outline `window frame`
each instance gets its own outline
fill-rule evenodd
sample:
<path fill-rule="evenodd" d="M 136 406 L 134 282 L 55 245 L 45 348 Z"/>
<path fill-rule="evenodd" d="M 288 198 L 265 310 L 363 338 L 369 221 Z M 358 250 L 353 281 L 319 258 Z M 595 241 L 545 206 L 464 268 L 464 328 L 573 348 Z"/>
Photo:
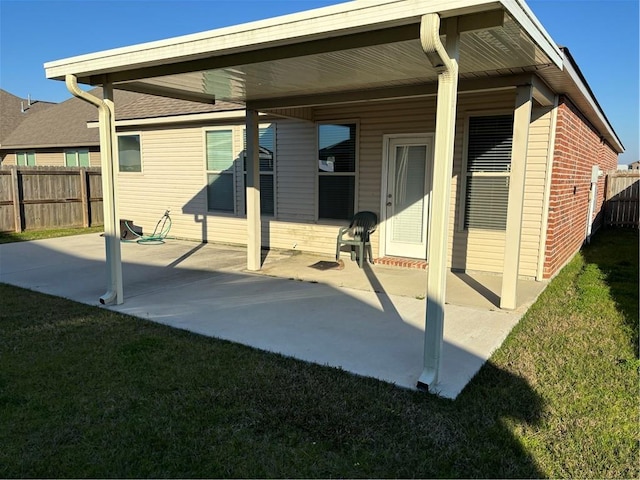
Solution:
<path fill-rule="evenodd" d="M 259 180 L 264 175 L 272 175 L 273 195 L 273 213 L 265 214 L 261 207 L 261 217 L 273 218 L 277 218 L 277 184 L 276 180 L 277 166 L 277 122 L 263 122 L 258 125 L 259 130 L 271 128 L 273 129 L 273 169 L 270 171 L 259 170 Z M 243 148 L 242 153 L 243 159 L 241 176 L 242 174 L 242 187 L 243 193 L 239 195 L 242 200 L 243 205 L 244 217 L 246 217 L 247 204 L 246 203 L 246 177 L 247 173 L 246 168 L 246 126 L 242 126 Z"/>
<path fill-rule="evenodd" d="M 314 166 L 316 174 L 315 177 L 315 220 L 317 224 L 338 225 L 344 225 L 344 219 L 337 219 L 320 217 L 320 177 L 326 176 L 331 177 L 341 176 L 354 178 L 354 189 L 353 210 L 354 214 L 358 211 L 359 193 L 358 185 L 359 183 L 359 171 L 360 161 L 359 157 L 360 141 L 360 120 L 356 118 L 325 120 L 315 122 L 315 141 Z M 321 172 L 319 168 L 320 130 L 320 125 L 354 125 L 356 130 L 355 139 L 355 147 L 354 172 Z"/>
<path fill-rule="evenodd" d="M 468 165 L 469 142 L 470 118 L 482 117 L 514 116 L 514 111 L 509 109 L 499 109 L 497 110 L 485 110 L 469 111 L 465 113 L 464 120 L 464 130 L 462 156 L 459 187 L 458 198 L 460 206 L 457 222 L 457 230 L 461 232 L 480 231 L 485 232 L 504 233 L 507 229 L 496 229 L 472 227 L 471 228 L 465 227 L 465 220 L 467 209 L 467 194 L 468 178 L 473 177 L 506 178 L 510 188 L 511 168 L 509 171 L 485 172 L 468 172 Z M 512 126 L 512 141 L 513 139 L 513 124 Z"/>
<path fill-rule="evenodd" d="M 91 167 L 91 151 L 87 148 L 79 148 L 77 149 L 65 149 L 63 152 L 63 161 L 65 167 Z M 80 161 L 79 154 L 82 152 L 86 152 L 88 157 L 89 164 L 85 166 L 80 165 Z M 73 153 L 75 157 L 75 165 L 67 165 L 67 154 L 70 154 Z"/>
<path fill-rule="evenodd" d="M 202 129 L 204 171 L 205 207 L 207 214 L 211 214 L 221 216 L 238 216 L 237 173 L 237 160 L 239 156 L 237 149 L 237 125 L 221 125 L 219 126 L 209 126 Z M 231 137 L 232 167 L 227 170 L 208 170 L 208 155 L 207 133 L 215 131 L 230 131 Z M 209 174 L 214 174 L 218 175 L 223 174 L 232 176 L 232 199 L 233 211 L 229 210 L 217 210 L 209 208 Z"/>
<path fill-rule="evenodd" d="M 133 131 L 131 132 L 123 132 L 117 133 L 116 138 L 116 148 L 118 156 L 118 160 L 117 165 L 119 174 L 134 175 L 142 175 L 144 172 L 143 145 L 143 137 L 140 131 Z M 139 140 L 140 152 L 140 171 L 131 171 L 121 170 L 120 157 L 119 138 L 128 136 L 137 136 Z"/>
<path fill-rule="evenodd" d="M 25 167 L 33 166 L 37 166 L 37 161 L 36 154 L 35 150 L 26 150 L 24 151 L 16 151 L 15 154 L 16 166 L 27 166 Z M 33 156 L 33 165 L 29 165 L 28 160 L 28 158 L 31 153 Z M 25 160 L 25 161 L 24 165 L 21 165 L 19 160 L 20 156 L 24 156 Z"/>

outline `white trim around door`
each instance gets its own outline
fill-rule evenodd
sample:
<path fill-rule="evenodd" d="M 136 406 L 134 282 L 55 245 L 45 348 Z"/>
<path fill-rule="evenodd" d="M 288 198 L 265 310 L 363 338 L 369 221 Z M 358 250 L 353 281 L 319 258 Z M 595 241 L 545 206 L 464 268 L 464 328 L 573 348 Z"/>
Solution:
<path fill-rule="evenodd" d="M 381 256 L 395 256 L 419 259 L 426 259 L 427 247 L 429 234 L 430 196 L 432 180 L 433 150 L 433 134 L 397 134 L 383 136 L 383 161 L 381 199 Z"/>

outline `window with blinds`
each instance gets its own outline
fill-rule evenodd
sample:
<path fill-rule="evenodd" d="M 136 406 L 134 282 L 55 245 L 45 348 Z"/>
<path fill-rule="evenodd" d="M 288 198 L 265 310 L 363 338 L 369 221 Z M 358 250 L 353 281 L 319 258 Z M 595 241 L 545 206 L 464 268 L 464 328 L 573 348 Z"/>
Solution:
<path fill-rule="evenodd" d="M 234 164 L 233 145 L 233 130 L 216 130 L 206 132 L 206 159 L 207 181 L 207 202 L 209 211 L 218 211 L 234 213 L 235 210 L 234 193 L 234 179 L 233 168 Z"/>
<path fill-rule="evenodd" d="M 259 128 L 259 152 L 260 174 L 260 203 L 261 215 L 273 216 L 275 212 L 275 126 L 272 124 L 267 127 L 263 127 Z M 243 151 L 244 165 L 244 185 L 247 185 L 246 176 L 246 130 L 244 130 L 244 147 Z M 244 189 L 245 207 L 245 215 L 246 213 L 246 189 Z"/>
<path fill-rule="evenodd" d="M 36 164 L 35 152 L 16 152 L 16 164 L 19 166 L 35 166 Z"/>
<path fill-rule="evenodd" d="M 318 129 L 318 204 L 319 208 L 318 215 L 319 219 L 349 219 L 354 215 L 355 195 L 356 160 L 356 124 L 319 124 Z"/>
<path fill-rule="evenodd" d="M 464 224 L 465 229 L 505 230 L 506 226 L 511 160 L 513 128 L 513 115 L 508 115 L 470 117 L 469 121 L 466 164 L 466 182 Z"/>
<path fill-rule="evenodd" d="M 64 154 L 65 156 L 65 166 L 70 167 L 90 167 L 90 162 L 89 151 L 85 149 L 80 150 L 66 150 Z"/>

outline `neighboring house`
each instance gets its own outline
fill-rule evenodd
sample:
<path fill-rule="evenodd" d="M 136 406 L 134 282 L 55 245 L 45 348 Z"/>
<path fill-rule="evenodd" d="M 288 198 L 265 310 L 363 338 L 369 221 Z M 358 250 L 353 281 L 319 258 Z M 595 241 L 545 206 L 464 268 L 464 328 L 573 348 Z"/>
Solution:
<path fill-rule="evenodd" d="M 629 164 L 628 167 L 629 170 L 640 170 L 640 161 L 636 161 Z"/>
<path fill-rule="evenodd" d="M 116 127 L 104 120 L 105 135 L 117 128 L 122 168 L 117 176 L 118 210 L 107 229 L 108 270 L 112 281 L 103 302 L 123 301 L 115 236 L 117 216 L 133 219 L 137 225 L 152 226 L 166 208 L 172 209 L 172 235 L 206 241 L 248 245 L 247 269 L 260 270 L 260 247 L 295 249 L 334 255 L 337 230 L 358 210 L 376 211 L 381 223 L 372 238 L 374 257 L 407 257 L 429 261 L 424 372 L 420 382 L 426 386 L 436 381 L 442 342 L 446 269 L 502 273 L 501 307 L 516 308 L 517 277 L 551 278 L 579 250 L 595 218 L 597 229 L 603 202 L 604 177 L 597 173 L 614 169 L 623 147 L 568 50 L 556 45 L 523 1 L 466 0 L 374 0 L 350 2 L 273 19 L 48 63 L 45 67 L 48 78 L 94 84 L 108 80 L 111 87 L 207 103 L 230 102 L 246 105 L 246 110 L 158 115 L 150 101 L 146 115 L 116 105 Z"/>
<path fill-rule="evenodd" d="M 42 111 L 55 105 L 56 103 L 20 98 L 4 90 L 0 89 L 0 164 L 2 164 L 5 158 L 4 146 L 11 135 L 24 121 Z M 23 164 L 33 164 L 35 160 L 35 156 L 31 150 L 26 149 L 12 152 L 11 156 L 14 164 L 18 161 Z"/>
<path fill-rule="evenodd" d="M 99 133 L 97 129 L 87 129 L 87 121 L 96 117 L 96 108 L 74 96 L 66 101 L 56 104 L 47 104 L 49 108 L 34 108 L 40 103 L 33 103 L 19 123 L 4 136 L 0 145 L 0 162 L 1 166 L 14 165 L 41 166 L 100 166 Z M 146 95 L 129 92 L 118 92 L 115 100 L 124 105 Z M 5 109 L 20 113 L 20 105 L 14 101 L 10 108 L 3 103 L 3 118 Z M 101 89 L 92 90 L 93 95 L 100 95 Z"/>

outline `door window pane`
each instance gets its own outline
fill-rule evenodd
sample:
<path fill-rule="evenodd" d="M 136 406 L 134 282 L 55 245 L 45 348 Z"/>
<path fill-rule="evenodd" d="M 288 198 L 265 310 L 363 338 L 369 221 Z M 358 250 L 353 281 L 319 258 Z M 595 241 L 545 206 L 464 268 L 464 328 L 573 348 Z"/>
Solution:
<path fill-rule="evenodd" d="M 424 203 L 425 191 L 426 145 L 414 145 L 412 146 L 397 146 L 395 154 L 395 172 L 393 226 L 392 237 L 394 241 L 410 243 L 421 243 L 423 234 Z"/>

